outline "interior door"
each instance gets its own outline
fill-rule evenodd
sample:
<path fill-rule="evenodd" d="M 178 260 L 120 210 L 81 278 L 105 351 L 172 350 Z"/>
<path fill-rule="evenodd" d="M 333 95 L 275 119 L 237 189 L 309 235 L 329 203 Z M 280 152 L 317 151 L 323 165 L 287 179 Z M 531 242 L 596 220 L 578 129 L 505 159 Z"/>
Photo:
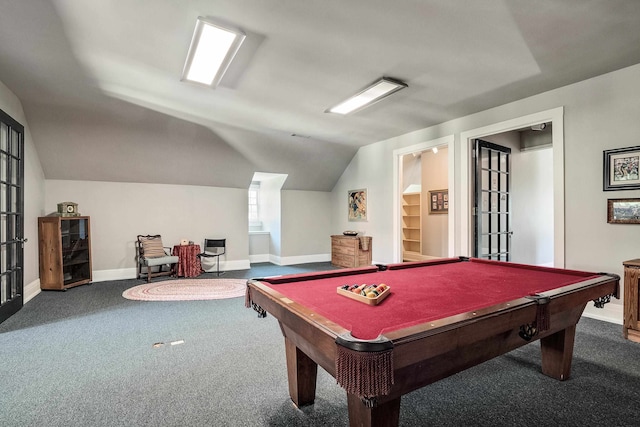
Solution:
<path fill-rule="evenodd" d="M 23 239 L 24 231 L 23 215 L 24 207 L 23 169 L 24 165 L 24 127 L 0 110 L 0 322 L 5 320 L 20 309 L 23 304 L 23 244 L 27 239 Z"/>
<path fill-rule="evenodd" d="M 475 222 L 475 242 L 474 257 L 506 261 L 511 261 L 511 239 L 512 235 L 510 185 L 510 161 L 511 149 L 482 140 L 475 140 L 474 156 L 475 180 L 474 214 Z"/>

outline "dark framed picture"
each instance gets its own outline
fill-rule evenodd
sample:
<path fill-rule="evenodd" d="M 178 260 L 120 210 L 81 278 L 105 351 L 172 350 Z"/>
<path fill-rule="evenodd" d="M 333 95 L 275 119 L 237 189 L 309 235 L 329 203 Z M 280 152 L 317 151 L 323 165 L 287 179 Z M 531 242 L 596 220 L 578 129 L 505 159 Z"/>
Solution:
<path fill-rule="evenodd" d="M 367 221 L 367 189 L 358 189 L 356 190 L 348 190 L 348 221 Z"/>
<path fill-rule="evenodd" d="M 604 191 L 622 190 L 631 190 L 640 189 L 640 177 L 639 173 L 640 155 L 640 146 L 603 151 L 604 163 L 603 173 L 604 177 L 603 188 Z"/>
<path fill-rule="evenodd" d="M 444 214 L 448 213 L 448 189 L 442 190 L 429 190 L 429 214 Z"/>
<path fill-rule="evenodd" d="M 615 224 L 640 224 L 640 199 L 627 198 L 625 199 L 608 199 L 608 207 L 607 222 Z"/>

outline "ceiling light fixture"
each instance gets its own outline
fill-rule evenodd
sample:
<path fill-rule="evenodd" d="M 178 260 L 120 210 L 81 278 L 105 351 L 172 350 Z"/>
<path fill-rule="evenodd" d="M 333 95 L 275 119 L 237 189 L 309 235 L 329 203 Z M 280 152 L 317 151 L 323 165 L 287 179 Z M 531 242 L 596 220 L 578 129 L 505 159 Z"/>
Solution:
<path fill-rule="evenodd" d="M 402 89 L 409 86 L 401 81 L 383 77 L 361 91 L 339 104 L 325 111 L 344 115 L 361 110 Z"/>
<path fill-rule="evenodd" d="M 215 88 L 219 83 L 241 45 L 246 36 L 241 30 L 221 26 L 208 18 L 198 17 L 186 60 L 181 79 L 209 86 Z"/>

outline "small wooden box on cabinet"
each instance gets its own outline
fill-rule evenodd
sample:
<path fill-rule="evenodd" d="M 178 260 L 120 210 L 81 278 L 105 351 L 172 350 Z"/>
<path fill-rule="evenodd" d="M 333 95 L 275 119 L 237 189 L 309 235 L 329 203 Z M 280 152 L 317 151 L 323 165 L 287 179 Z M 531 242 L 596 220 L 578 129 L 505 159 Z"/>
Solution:
<path fill-rule="evenodd" d="M 372 261 L 372 238 L 368 236 L 363 236 L 364 244 L 361 243 L 361 238 L 356 236 L 331 235 L 331 264 L 337 266 L 347 268 L 352 268 L 371 265 Z"/>
<path fill-rule="evenodd" d="M 40 287 L 44 290 L 65 290 L 72 287 L 89 283 L 92 279 L 91 247 L 90 236 L 90 218 L 85 216 L 68 217 L 54 216 L 48 216 L 38 218 Z"/>
<path fill-rule="evenodd" d="M 640 258 L 623 262 L 624 268 L 624 314 L 623 329 L 624 337 L 632 341 L 640 343 L 640 306 L 639 302 L 640 294 L 639 290 L 640 268 Z"/>

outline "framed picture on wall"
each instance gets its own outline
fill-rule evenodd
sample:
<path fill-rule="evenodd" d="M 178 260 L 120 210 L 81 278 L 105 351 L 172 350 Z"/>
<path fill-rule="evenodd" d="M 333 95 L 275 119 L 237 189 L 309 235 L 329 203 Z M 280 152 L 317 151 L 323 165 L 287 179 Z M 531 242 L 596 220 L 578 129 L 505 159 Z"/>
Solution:
<path fill-rule="evenodd" d="M 640 146 L 630 147 L 603 151 L 604 160 L 603 175 L 604 180 L 603 185 L 603 191 L 622 190 L 631 190 L 640 189 L 640 177 L 639 173 L 640 155 Z"/>
<path fill-rule="evenodd" d="M 448 213 L 448 188 L 443 190 L 429 190 L 429 214 L 444 214 Z"/>
<path fill-rule="evenodd" d="M 640 199 L 627 198 L 625 199 L 608 199 L 608 209 L 607 222 L 617 224 L 640 224 Z"/>
<path fill-rule="evenodd" d="M 354 190 L 348 190 L 348 221 L 367 221 L 367 189 L 358 189 Z"/>

